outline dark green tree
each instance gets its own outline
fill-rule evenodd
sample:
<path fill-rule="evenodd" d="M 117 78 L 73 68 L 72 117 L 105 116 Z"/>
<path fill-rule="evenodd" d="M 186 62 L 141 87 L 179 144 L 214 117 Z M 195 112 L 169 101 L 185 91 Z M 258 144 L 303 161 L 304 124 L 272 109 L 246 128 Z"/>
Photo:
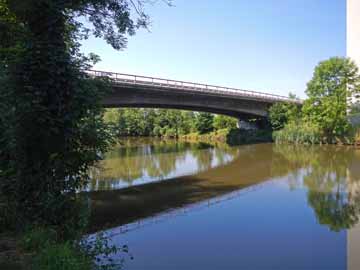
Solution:
<path fill-rule="evenodd" d="M 213 121 L 214 117 L 213 114 L 205 112 L 201 112 L 196 115 L 195 125 L 197 130 L 200 134 L 204 134 L 213 131 L 214 127 L 213 126 Z"/>
<path fill-rule="evenodd" d="M 99 58 L 92 55 L 86 56 L 80 53 L 80 41 L 91 34 L 104 39 L 116 50 L 125 48 L 128 35 L 133 35 L 138 28 L 147 26 L 148 18 L 142 10 L 144 1 L 100 0 L 0 0 L 0 78 L 1 82 L 0 115 L 0 136 L 2 145 L 0 155 L 0 196 L 10 205 L 18 220 L 17 225 L 35 222 L 58 226 L 65 235 L 69 228 L 75 229 L 80 219 L 77 202 L 77 190 L 84 186 L 89 179 L 88 168 L 101 158 L 99 154 L 106 149 L 109 137 L 102 119 L 102 109 L 99 102 L 105 93 L 108 83 L 107 79 L 95 79 L 85 72 Z M 135 11 L 138 19 L 134 22 L 131 15 Z"/>
<path fill-rule="evenodd" d="M 181 117 L 181 124 L 179 134 L 184 135 L 184 134 L 188 134 L 195 131 L 195 125 L 194 121 L 195 117 L 195 113 L 191 111 L 182 111 L 180 115 Z"/>
<path fill-rule="evenodd" d="M 276 103 L 270 107 L 269 112 L 270 123 L 273 130 L 279 130 L 283 128 L 286 124 L 290 122 L 299 120 L 301 117 L 301 107 L 296 104 L 297 103 L 283 102 L 280 102 Z M 296 96 L 290 93 L 289 97 L 294 99 L 297 97 Z"/>

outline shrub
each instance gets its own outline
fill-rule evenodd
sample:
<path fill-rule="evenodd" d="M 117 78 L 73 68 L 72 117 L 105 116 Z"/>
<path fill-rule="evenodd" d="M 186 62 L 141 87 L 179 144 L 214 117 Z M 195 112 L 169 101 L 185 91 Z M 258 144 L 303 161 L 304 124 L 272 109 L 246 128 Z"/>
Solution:
<path fill-rule="evenodd" d="M 272 140 L 271 131 L 266 129 L 262 130 L 249 130 L 231 129 L 228 133 L 226 137 L 226 142 L 230 145 L 236 145 L 249 144 L 260 143 L 271 142 Z"/>
<path fill-rule="evenodd" d="M 38 228 L 36 229 L 32 229 L 25 232 L 21 240 L 20 239 L 20 244 L 21 248 L 28 252 L 36 252 L 40 250 L 46 248 L 44 247 L 55 243 L 57 238 L 56 233 L 56 231 L 48 228 L 47 229 L 43 228 Z"/>
<path fill-rule="evenodd" d="M 43 249 L 38 253 L 33 262 L 33 268 L 39 270 L 86 270 L 93 269 L 93 263 L 91 257 L 90 257 L 76 249 L 70 242 L 66 242 L 61 244 L 49 244 L 45 245 Z"/>
<path fill-rule="evenodd" d="M 164 135 L 165 137 L 172 138 L 176 138 L 177 136 L 177 132 L 174 128 L 170 128 L 168 129 L 167 129 Z"/>
<path fill-rule="evenodd" d="M 121 269 L 125 259 L 119 256 L 120 252 L 127 254 L 132 259 L 127 246 L 118 247 L 111 245 L 107 236 L 101 233 L 95 235 L 91 237 L 87 237 L 77 241 L 75 240 L 61 242 L 54 229 L 42 228 L 36 228 L 26 231 L 20 241 L 20 247 L 27 253 L 32 254 L 31 265 L 30 269 L 39 270 L 84 270 L 108 270 Z M 112 255 L 117 255 L 117 259 L 112 259 Z"/>

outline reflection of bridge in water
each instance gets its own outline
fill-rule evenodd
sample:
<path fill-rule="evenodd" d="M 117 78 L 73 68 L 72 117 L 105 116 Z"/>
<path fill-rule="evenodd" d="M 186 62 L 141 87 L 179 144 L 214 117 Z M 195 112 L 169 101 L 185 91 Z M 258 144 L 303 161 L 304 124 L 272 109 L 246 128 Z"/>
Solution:
<path fill-rule="evenodd" d="M 268 144 L 242 146 L 238 148 L 239 152 L 238 157 L 230 163 L 192 176 L 182 177 L 159 183 L 145 185 L 116 191 L 104 192 L 96 192 L 91 195 L 93 208 L 92 217 L 93 226 L 92 231 L 97 231 L 96 225 L 103 230 L 111 227 L 110 234 L 119 234 L 131 231 L 176 217 L 198 211 L 238 197 L 259 189 L 282 176 L 286 176 L 288 188 L 306 188 L 307 203 L 312 209 L 319 225 L 324 226 L 335 232 L 341 231 L 346 232 L 347 254 L 347 263 L 348 269 L 359 269 L 360 259 L 358 252 L 360 245 L 360 225 L 359 221 L 360 205 L 360 171 L 358 165 L 360 161 L 360 151 L 353 148 L 324 146 L 320 147 L 300 147 L 284 145 L 280 146 Z"/>
<path fill-rule="evenodd" d="M 111 233 L 106 236 L 112 237 L 121 234 L 140 229 L 144 227 L 153 225 L 158 223 L 165 222 L 169 219 L 187 215 L 188 214 L 218 205 L 218 204 L 238 198 L 241 196 L 259 190 L 269 182 L 257 184 L 256 185 L 245 188 L 231 192 L 222 196 L 216 197 L 203 201 L 188 205 L 184 207 L 171 210 L 161 213 L 130 223 L 122 225 L 113 229 L 111 229 Z"/>
<path fill-rule="evenodd" d="M 217 201 L 221 201 L 241 195 L 244 192 L 257 189 L 258 185 L 276 177 L 285 176 L 290 170 L 274 170 L 273 161 L 275 159 L 284 165 L 286 161 L 274 156 L 273 146 L 269 144 L 262 144 L 260 145 L 242 146 L 238 148 L 239 153 L 237 158 L 231 162 L 221 166 L 190 176 L 186 176 L 155 183 L 148 184 L 117 190 L 92 192 L 90 196 L 92 208 L 91 215 L 91 232 L 119 226 L 127 224 L 134 223 L 138 220 L 144 219 L 164 213 L 170 213 L 172 209 L 186 208 L 190 206 L 193 208 L 210 205 Z"/>

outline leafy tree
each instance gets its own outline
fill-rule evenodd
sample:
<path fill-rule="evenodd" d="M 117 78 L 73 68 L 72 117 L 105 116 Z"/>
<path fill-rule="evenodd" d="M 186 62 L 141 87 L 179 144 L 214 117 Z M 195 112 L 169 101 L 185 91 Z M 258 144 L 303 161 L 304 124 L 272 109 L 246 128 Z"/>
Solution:
<path fill-rule="evenodd" d="M 109 123 L 116 124 L 120 121 L 120 111 L 117 109 L 107 109 L 104 114 L 104 119 L 105 123 Z"/>
<path fill-rule="evenodd" d="M 92 78 L 84 71 L 99 59 L 94 55 L 86 56 L 80 53 L 80 41 L 91 35 L 105 39 L 114 49 L 125 49 L 128 35 L 133 35 L 138 28 L 147 26 L 148 18 L 142 9 L 144 1 L 106 0 L 0 0 L 0 77 L 1 83 L 0 116 L 0 136 L 2 145 L 0 155 L 0 194 L 12 208 L 18 219 L 27 221 L 59 226 L 64 238 L 67 232 L 80 226 L 79 206 L 75 203 L 77 199 L 77 190 L 88 182 L 88 168 L 101 158 L 99 154 L 106 149 L 109 137 L 103 122 L 100 101 L 108 87 L 108 80 Z M 133 10 L 138 14 L 136 23 L 132 18 Z M 17 224 L 26 224 L 18 221 Z"/>
<path fill-rule="evenodd" d="M 111 124 L 115 127 L 117 136 L 160 136 L 177 137 L 194 132 L 209 132 L 215 129 L 216 130 L 228 128 L 229 129 L 236 128 L 237 119 L 222 115 L 216 115 L 215 118 L 212 114 L 206 113 L 197 113 L 190 111 L 167 109 L 149 109 L 127 108 L 123 108 L 121 109 L 109 109 L 105 111 L 104 118 L 105 122 Z"/>
<path fill-rule="evenodd" d="M 144 127 L 144 132 L 146 136 L 151 136 L 153 135 L 153 131 L 155 126 L 156 112 L 154 109 L 147 109 L 149 110 L 144 110 L 144 120 L 145 118 Z"/>
<path fill-rule="evenodd" d="M 288 102 L 278 102 L 271 106 L 269 110 L 269 116 L 271 125 L 273 130 L 279 130 L 283 128 L 289 122 L 298 120 L 301 116 L 300 115 L 300 108 L 297 104 Z M 289 97 L 294 99 L 297 97 L 296 96 L 290 93 Z"/>
<path fill-rule="evenodd" d="M 237 127 L 237 120 L 236 118 L 223 115 L 216 115 L 214 118 L 214 122 L 213 124 L 215 129 L 218 130 L 227 128 L 228 129 L 233 129 Z"/>
<path fill-rule="evenodd" d="M 191 111 L 182 111 L 181 114 L 182 124 L 180 130 L 180 134 L 185 135 L 183 134 L 188 134 L 195 131 L 195 125 L 194 121 L 195 117 L 195 113 Z"/>
<path fill-rule="evenodd" d="M 349 125 L 346 114 L 348 106 L 347 99 L 350 95 L 360 92 L 360 79 L 357 68 L 353 61 L 347 58 L 334 57 L 319 63 L 314 72 L 313 77 L 308 84 L 306 92 L 309 98 L 305 102 L 302 111 L 306 120 L 314 123 L 319 126 L 330 141 L 334 137 L 343 135 L 347 132 Z"/>
<path fill-rule="evenodd" d="M 201 112 L 196 115 L 195 125 L 197 130 L 200 134 L 204 134 L 213 131 L 214 127 L 213 126 L 213 118 L 214 118 L 213 114 L 205 112 Z"/>

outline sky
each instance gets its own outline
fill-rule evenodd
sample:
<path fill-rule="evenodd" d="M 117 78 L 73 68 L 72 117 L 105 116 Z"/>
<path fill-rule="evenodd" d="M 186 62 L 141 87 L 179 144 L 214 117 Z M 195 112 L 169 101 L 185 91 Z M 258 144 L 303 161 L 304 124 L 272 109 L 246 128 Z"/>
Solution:
<path fill-rule="evenodd" d="M 82 49 L 85 53 L 95 52 L 102 60 L 93 69 L 150 76 L 217 85 L 285 95 L 291 92 L 303 98 L 305 97 L 306 83 L 311 79 L 314 67 L 321 61 L 333 56 L 346 56 L 346 0 L 173 0 L 174 6 L 170 7 L 159 1 L 155 4 L 146 6 L 146 12 L 150 15 L 152 23 L 149 31 L 142 28 L 135 36 L 129 37 L 127 48 L 122 51 L 117 51 L 101 39 L 91 38 L 83 42 Z"/>

